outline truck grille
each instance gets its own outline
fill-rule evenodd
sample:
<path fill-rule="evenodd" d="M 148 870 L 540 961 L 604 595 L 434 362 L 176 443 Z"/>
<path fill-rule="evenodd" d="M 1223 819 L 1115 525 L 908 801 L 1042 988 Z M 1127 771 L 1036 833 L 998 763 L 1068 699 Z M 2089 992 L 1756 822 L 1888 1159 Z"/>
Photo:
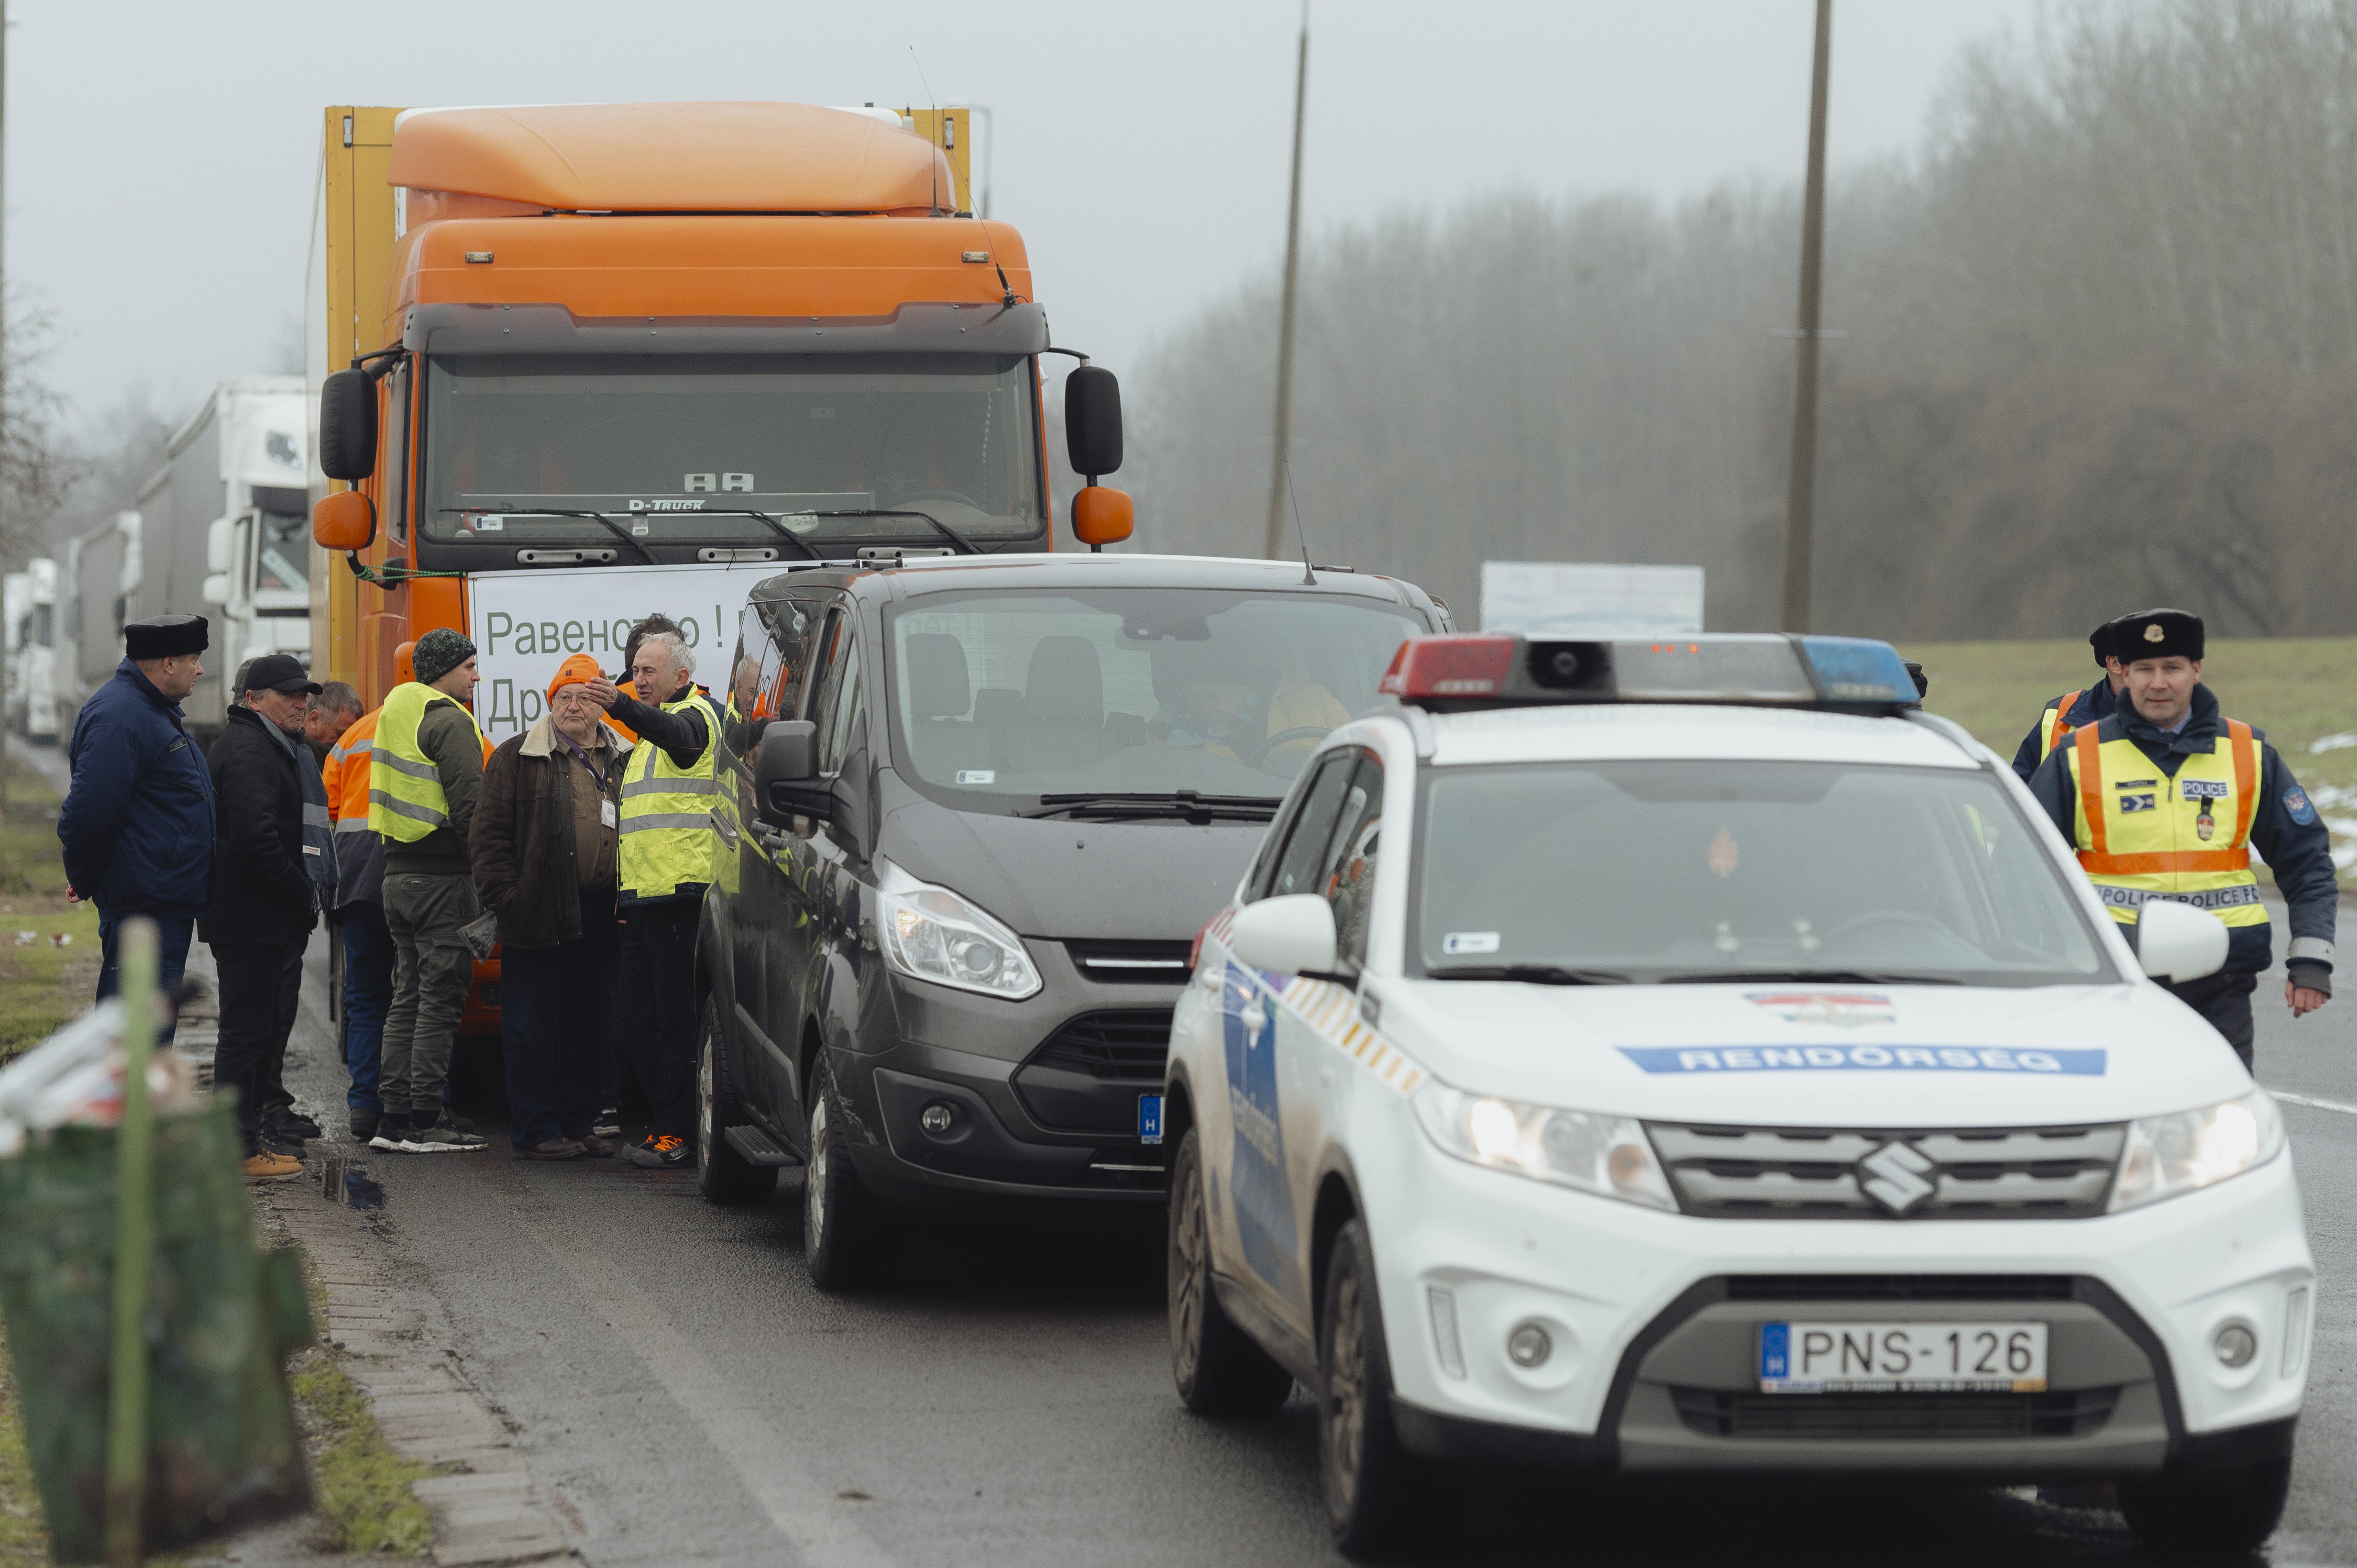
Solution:
<path fill-rule="evenodd" d="M 2081 1218 L 2102 1214 L 2126 1133 L 2123 1125 L 1971 1130 L 1822 1130 L 1647 1123 L 1648 1131 L 1686 1214 L 1749 1219 L 1967 1219 Z"/>
<path fill-rule="evenodd" d="M 2064 1438 L 2100 1432 L 2115 1409 L 2120 1391 L 2117 1387 L 2030 1394 L 1757 1394 L 1674 1387 L 1669 1391 L 1681 1422 L 1690 1430 L 1708 1436 L 1800 1440 L 1898 1440 Z"/>

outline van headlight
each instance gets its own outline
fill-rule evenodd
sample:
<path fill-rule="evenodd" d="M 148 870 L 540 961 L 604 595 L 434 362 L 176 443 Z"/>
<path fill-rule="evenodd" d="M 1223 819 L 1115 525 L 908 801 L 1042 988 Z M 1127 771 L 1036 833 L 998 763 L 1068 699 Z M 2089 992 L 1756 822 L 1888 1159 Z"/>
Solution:
<path fill-rule="evenodd" d="M 2114 1213 L 2193 1191 L 2258 1167 L 2276 1157 L 2285 1147 L 2286 1138 L 2278 1109 L 2263 1090 L 2243 1098 L 2198 1110 L 2135 1120 L 2130 1125 L 2109 1208 Z"/>
<path fill-rule="evenodd" d="M 1412 1097 L 1416 1116 L 1426 1134 L 1446 1153 L 1469 1162 L 1603 1196 L 1674 1211 L 1678 1205 L 1641 1125 L 1631 1119 L 1468 1094 L 1431 1080 Z"/>
<path fill-rule="evenodd" d="M 964 897 L 946 888 L 899 878 L 877 893 L 879 942 L 889 967 L 909 977 L 1011 1000 L 1026 998 L 1039 992 L 1043 984 L 1019 938 L 1005 925 Z"/>

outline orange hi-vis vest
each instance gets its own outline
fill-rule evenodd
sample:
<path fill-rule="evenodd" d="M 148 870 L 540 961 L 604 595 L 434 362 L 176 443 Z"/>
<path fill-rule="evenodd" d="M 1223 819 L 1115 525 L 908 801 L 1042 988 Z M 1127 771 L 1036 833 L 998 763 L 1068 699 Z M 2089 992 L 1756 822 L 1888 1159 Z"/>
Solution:
<path fill-rule="evenodd" d="M 2041 741 L 2040 755 L 2041 760 L 2051 753 L 2074 732 L 2066 716 L 2083 693 L 2084 689 L 2071 691 L 2060 697 L 2041 717 Z"/>
<path fill-rule="evenodd" d="M 2076 782 L 2075 826 L 2080 863 L 2116 922 L 2133 924 L 2145 902 L 2157 897 L 2209 909 L 2230 928 L 2268 924 L 2247 846 L 2260 785 L 2260 749 L 2249 725 L 2229 719 L 2212 752 L 2184 755 L 2175 778 L 2167 777 L 2130 739 L 2101 740 L 2098 725 L 2081 727 L 2071 736 L 2070 766 Z"/>
<path fill-rule="evenodd" d="M 339 738 L 323 765 L 322 776 L 328 798 L 329 816 L 337 832 L 345 833 L 367 831 L 370 758 L 381 707 L 362 714 Z"/>

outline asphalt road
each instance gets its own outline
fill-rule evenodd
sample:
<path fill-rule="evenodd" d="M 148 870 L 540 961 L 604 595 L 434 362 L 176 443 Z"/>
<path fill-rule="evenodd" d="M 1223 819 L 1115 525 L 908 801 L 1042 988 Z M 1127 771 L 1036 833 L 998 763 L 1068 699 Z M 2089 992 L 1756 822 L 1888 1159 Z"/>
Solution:
<path fill-rule="evenodd" d="M 1319 1522 L 1312 1410 L 1300 1393 L 1274 1418 L 1229 1423 L 1191 1419 L 1177 1406 L 1168 1376 L 1159 1223 L 1092 1232 L 981 1228 L 922 1237 L 895 1285 L 853 1300 L 821 1295 L 803 1272 L 798 1187 L 751 1210 L 707 1207 L 688 1173 L 648 1173 L 614 1161 L 536 1165 L 510 1159 L 493 1112 L 478 1112 L 495 1145 L 482 1154 L 427 1157 L 358 1152 L 384 1195 L 380 1234 L 398 1268 L 448 1304 L 464 1371 L 514 1430 L 547 1501 L 587 1563 L 1054 1564 L 1292 1564 L 1334 1561 Z M 1862 1488 L 1749 1490 L 1688 1484 L 1589 1488 L 1545 1478 L 1482 1477 L 1438 1499 L 1434 1562 L 1694 1565 L 1789 1561 L 1824 1564 L 2108 1563 L 2143 1561 L 2115 1515 L 1998 1492 Z M 2258 1563 L 2357 1564 L 2357 1113 L 2286 1105 L 2323 1283 L 2293 1499 L 2285 1527 Z M 2260 1079 L 2269 1087 L 2357 1108 L 2357 993 L 2295 1024 L 2281 1008 L 2279 976 L 2261 986 Z M 324 1013 L 324 945 L 317 945 L 289 1076 L 302 1100 L 341 1131 L 342 1080 Z"/>

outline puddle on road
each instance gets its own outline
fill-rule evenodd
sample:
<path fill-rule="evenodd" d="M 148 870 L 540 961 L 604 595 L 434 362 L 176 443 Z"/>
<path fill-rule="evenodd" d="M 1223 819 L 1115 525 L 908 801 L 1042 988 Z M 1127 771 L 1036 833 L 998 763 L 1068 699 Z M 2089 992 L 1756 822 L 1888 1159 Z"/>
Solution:
<path fill-rule="evenodd" d="M 386 1200 L 382 1187 L 367 1175 L 365 1165 L 348 1156 L 331 1155 L 323 1162 L 322 1190 L 328 1199 L 362 1212 L 380 1209 Z"/>

